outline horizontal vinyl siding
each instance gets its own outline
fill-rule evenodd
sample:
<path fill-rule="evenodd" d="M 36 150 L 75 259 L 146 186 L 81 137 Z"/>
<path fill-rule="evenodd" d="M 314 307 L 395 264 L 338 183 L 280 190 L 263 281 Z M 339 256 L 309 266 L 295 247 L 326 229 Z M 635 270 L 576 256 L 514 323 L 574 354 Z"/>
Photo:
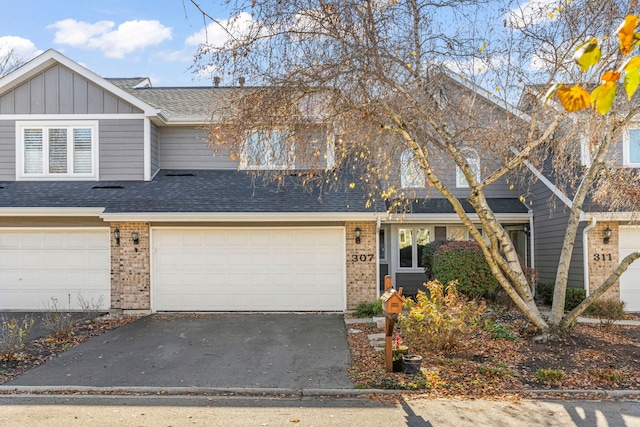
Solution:
<path fill-rule="evenodd" d="M 229 156 L 218 154 L 214 156 L 212 149 L 207 146 L 207 135 L 205 130 L 185 127 L 176 127 L 172 128 L 158 128 L 160 169 L 230 169 L 234 170 L 238 168 L 238 162 L 230 160 Z"/>
<path fill-rule="evenodd" d="M 563 244 L 569 213 L 569 209 L 563 202 L 556 198 L 550 190 L 542 182 L 537 182 L 532 189 L 531 200 L 533 201 L 535 241 L 535 267 L 539 274 L 539 283 L 554 283 L 556 277 L 558 264 Z M 582 232 L 585 225 L 581 223 L 577 235 L 569 272 L 569 286 L 584 287 L 583 255 Z"/>
<path fill-rule="evenodd" d="M 0 114 L 118 114 L 141 113 L 139 109 L 90 82 L 86 79 L 63 66 L 56 65 L 39 74 L 13 90 L 0 97 Z"/>
<path fill-rule="evenodd" d="M 144 180 L 144 125 L 142 120 L 133 120 L 100 120 L 99 126 L 100 164 L 100 180 Z"/>
<path fill-rule="evenodd" d="M 159 149 L 158 132 L 158 128 L 155 124 L 151 123 L 151 176 L 153 177 L 157 172 L 160 168 L 159 157 Z"/>
<path fill-rule="evenodd" d="M 16 158 L 15 151 L 16 142 L 15 137 L 15 121 L 10 121 L 0 120 L 0 181 L 14 181 L 16 176 L 15 163 Z"/>

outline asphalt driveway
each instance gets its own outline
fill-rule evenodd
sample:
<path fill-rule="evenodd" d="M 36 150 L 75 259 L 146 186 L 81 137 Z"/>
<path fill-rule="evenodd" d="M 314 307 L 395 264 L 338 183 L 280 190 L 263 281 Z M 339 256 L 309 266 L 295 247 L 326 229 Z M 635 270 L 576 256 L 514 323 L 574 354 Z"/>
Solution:
<path fill-rule="evenodd" d="M 346 389 L 354 387 L 347 374 L 350 360 L 346 328 L 341 314 L 153 314 L 89 340 L 4 385 L 38 386 L 148 387 L 289 388 Z"/>

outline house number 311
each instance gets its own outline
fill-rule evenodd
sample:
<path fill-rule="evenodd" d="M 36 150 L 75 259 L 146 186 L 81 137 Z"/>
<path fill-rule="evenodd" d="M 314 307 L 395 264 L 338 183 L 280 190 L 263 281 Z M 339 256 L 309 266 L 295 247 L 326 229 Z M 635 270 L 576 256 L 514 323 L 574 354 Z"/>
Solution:
<path fill-rule="evenodd" d="M 374 254 L 353 254 L 351 257 L 352 262 L 370 262 L 374 260 Z"/>
<path fill-rule="evenodd" d="M 594 256 L 593 255 L 595 261 L 612 261 L 612 254 L 610 253 L 595 253 Z"/>

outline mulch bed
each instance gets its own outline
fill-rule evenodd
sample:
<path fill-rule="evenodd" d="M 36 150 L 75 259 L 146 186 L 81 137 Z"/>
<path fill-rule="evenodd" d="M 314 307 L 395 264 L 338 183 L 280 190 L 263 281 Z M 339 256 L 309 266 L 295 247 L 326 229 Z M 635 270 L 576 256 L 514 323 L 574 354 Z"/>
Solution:
<path fill-rule="evenodd" d="M 30 341 L 23 348 L 18 351 L 16 360 L 0 360 L 0 385 L 8 382 L 27 371 L 36 367 L 55 357 L 59 354 L 87 340 L 92 337 L 100 335 L 108 331 L 125 325 L 139 318 L 141 316 L 129 315 L 113 315 L 109 314 L 97 318 L 94 324 L 86 320 L 73 324 L 73 334 L 67 338 L 61 339 L 53 339 L 49 337 L 45 337 Z"/>
<path fill-rule="evenodd" d="M 382 333 L 380 329 L 371 324 L 357 324 L 349 326 L 362 331 L 348 335 L 352 358 L 351 378 L 358 388 L 385 388 L 409 390 L 419 390 L 430 397 L 448 397 L 493 399 L 502 396 L 522 396 L 533 390 L 547 390 L 550 396 L 561 390 L 640 390 L 640 326 L 580 324 L 567 336 L 546 342 L 536 342 L 527 328 L 527 322 L 517 313 L 510 313 L 508 322 L 519 341 L 493 338 L 492 333 L 482 330 L 463 338 L 459 346 L 448 352 L 409 347 L 411 353 L 423 356 L 422 373 L 414 376 L 401 373 L 386 373 L 383 353 L 374 349 L 367 338 L 367 334 Z M 538 370 L 562 370 L 562 378 L 549 378 L 545 381 L 539 378 Z M 554 372 L 550 371 L 547 377 L 553 377 Z"/>

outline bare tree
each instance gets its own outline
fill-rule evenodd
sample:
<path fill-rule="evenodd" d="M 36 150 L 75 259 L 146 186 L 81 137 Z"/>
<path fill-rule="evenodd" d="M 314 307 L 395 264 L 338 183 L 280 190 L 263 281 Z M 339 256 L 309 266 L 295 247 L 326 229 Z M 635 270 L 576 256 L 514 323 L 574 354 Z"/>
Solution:
<path fill-rule="evenodd" d="M 611 35 L 629 10 L 626 2 L 612 0 L 540 2 L 516 6 L 504 1 L 398 0 L 356 0 L 340 1 L 306 0 L 258 0 L 229 2 L 235 17 L 225 22 L 213 20 L 196 0 L 190 0 L 206 19 L 218 24 L 226 31 L 225 41 L 210 40 L 199 48 L 195 63 L 234 83 L 244 77 L 259 87 L 239 91 L 214 113 L 210 142 L 240 158 L 247 156 L 247 132 L 272 129 L 311 129 L 328 125 L 335 134 L 335 167 L 318 179 L 310 172 L 309 182 L 334 183 L 330 175 L 357 168 L 352 185 L 366 186 L 371 201 L 392 200 L 391 209 L 402 210 L 409 199 L 438 192 L 448 200 L 483 253 L 502 288 L 537 329 L 544 331 L 567 327 L 599 295 L 609 288 L 640 252 L 630 255 L 586 301 L 566 316 L 563 310 L 570 261 L 585 197 L 610 182 L 606 155 L 612 141 L 639 111 L 635 105 L 622 99 L 607 116 L 591 111 L 570 115 L 555 100 L 543 107 L 544 93 L 556 81 L 597 85 L 601 72 L 620 64 L 620 55 L 610 54 L 588 72 L 582 72 L 572 59 L 577 48 L 592 34 Z M 552 316 L 547 321 L 538 310 L 512 241 L 487 201 L 486 190 L 500 181 L 519 183 L 525 201 L 529 166 L 545 169 L 550 163 L 555 179 L 573 195 L 572 205 L 557 276 Z M 424 190 L 402 190 L 397 181 L 399 154 L 410 149 L 428 184 Z M 449 163 L 458 166 L 470 189 L 463 198 L 442 179 Z M 311 170 L 324 164 L 313 138 L 305 150 L 296 150 L 296 163 L 303 157 Z M 594 152 L 588 169 L 580 164 L 579 138 L 590 128 Z M 464 198 L 473 206 L 488 240 L 486 241 L 463 207 Z M 484 159 L 481 175 L 467 153 L 470 146 Z M 529 89 L 521 102 L 527 112 L 512 107 L 525 87 Z M 293 145 L 307 139 L 293 136 L 284 139 Z M 603 43 L 615 46 L 615 37 Z"/>
<path fill-rule="evenodd" d="M 26 61 L 19 56 L 15 48 L 4 48 L 0 45 L 0 77 L 4 76 L 20 66 Z"/>

